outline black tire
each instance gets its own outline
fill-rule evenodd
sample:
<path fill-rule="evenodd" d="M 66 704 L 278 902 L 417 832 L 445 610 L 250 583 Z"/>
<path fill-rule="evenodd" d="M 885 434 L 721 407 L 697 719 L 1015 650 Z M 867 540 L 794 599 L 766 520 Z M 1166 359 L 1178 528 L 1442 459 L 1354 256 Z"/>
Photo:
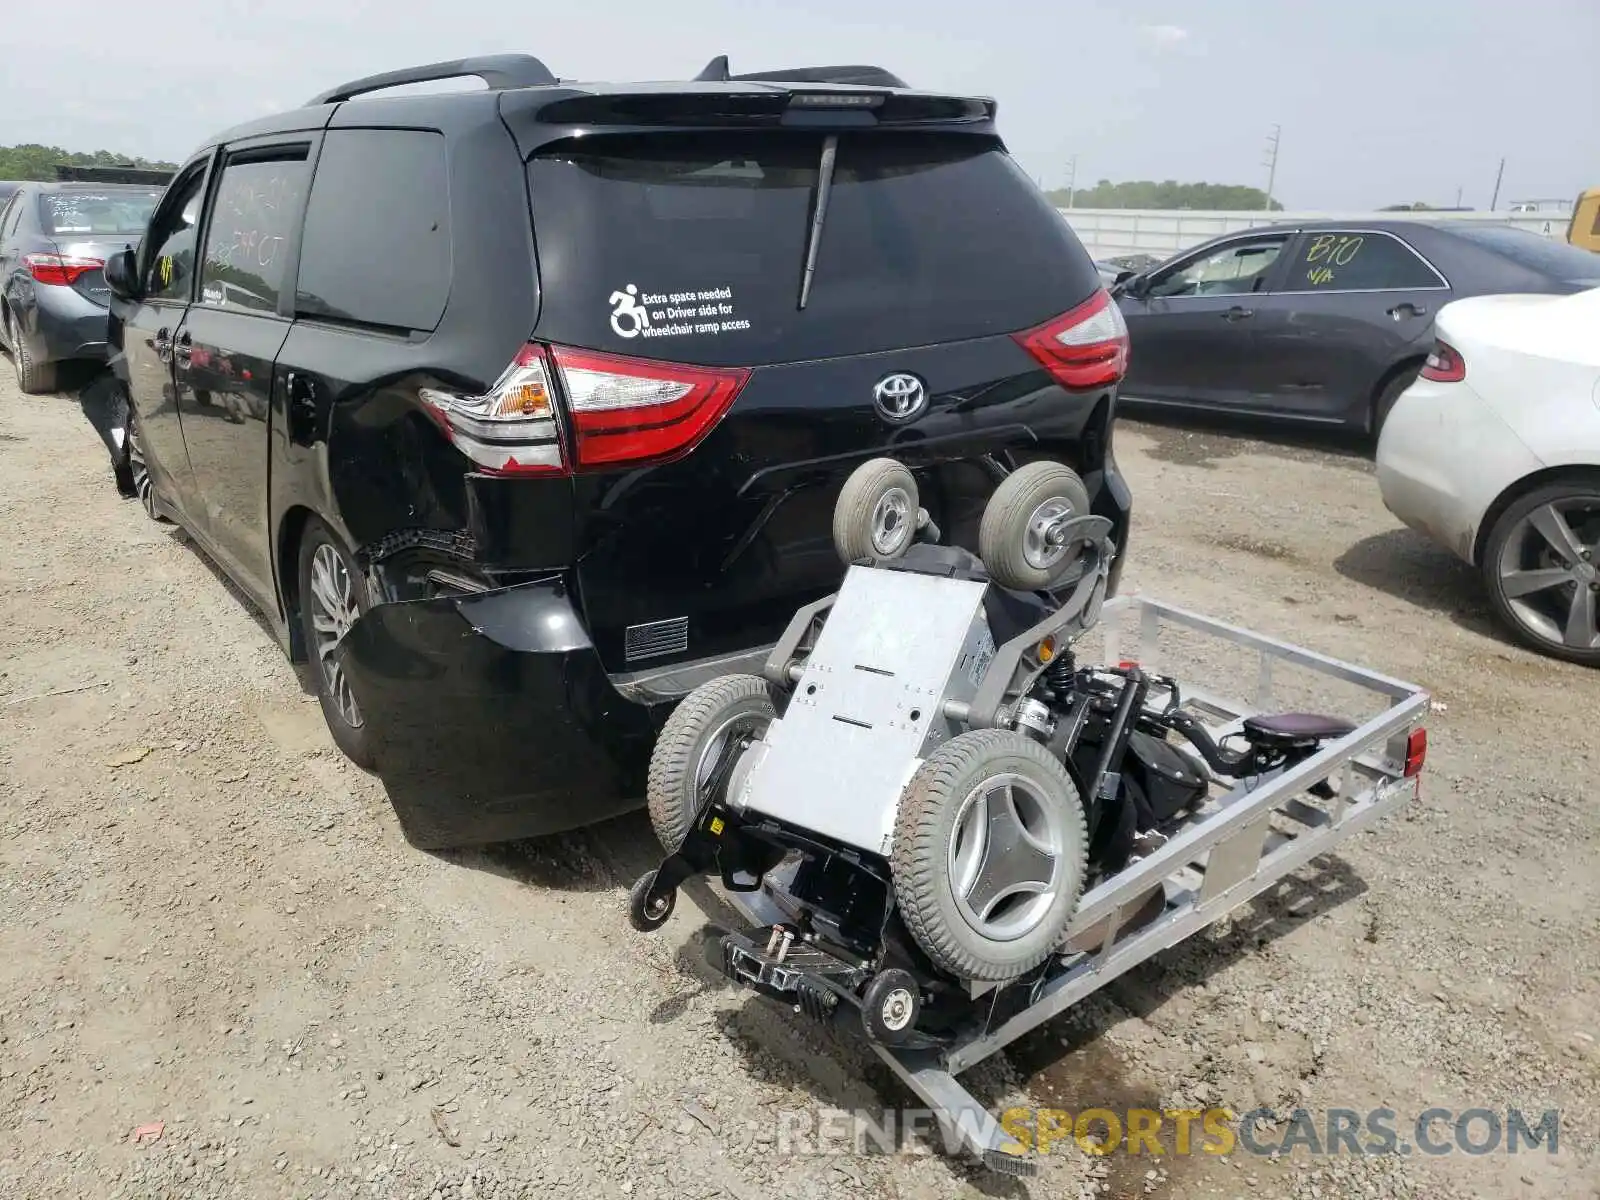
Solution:
<path fill-rule="evenodd" d="M 912 543 L 918 526 L 919 514 L 918 489 L 912 473 L 897 460 L 878 457 L 856 468 L 846 481 L 835 504 L 832 527 L 835 548 L 843 562 L 850 564 L 865 559 L 889 560 L 899 557 Z"/>
<path fill-rule="evenodd" d="M 699 811 L 702 767 L 709 771 L 715 764 L 706 760 L 718 737 L 749 732 L 759 736 L 777 715 L 766 679 L 751 675 L 730 675 L 708 681 L 689 693 L 667 719 L 653 749 L 649 765 L 646 801 L 652 826 L 665 851 L 673 854 L 681 845 Z"/>
<path fill-rule="evenodd" d="M 1600 645 L 1580 646 L 1562 639 L 1577 604 L 1588 603 L 1590 613 L 1600 612 L 1600 494 L 1600 478 L 1573 479 L 1541 487 L 1513 501 L 1496 520 L 1484 544 L 1480 569 L 1489 597 L 1498 617 L 1524 645 L 1548 656 L 1588 666 L 1600 666 Z M 1551 505 L 1592 514 L 1573 528 L 1571 512 L 1562 516 L 1588 556 L 1572 561 L 1553 554 L 1548 544 L 1534 543 L 1535 549 L 1543 549 L 1546 557 L 1532 561 L 1522 557 L 1527 548 L 1508 545 L 1532 514 Z M 1502 571 L 1506 559 L 1522 559 L 1514 565 L 1522 569 L 1566 569 L 1574 576 L 1571 580 L 1538 592 L 1512 597 Z"/>
<path fill-rule="evenodd" d="M 14 314 L 10 318 L 8 336 L 18 385 L 21 391 L 27 394 L 43 394 L 53 392 L 57 389 L 57 364 L 50 362 L 39 362 L 30 354 Z"/>
<path fill-rule="evenodd" d="M 646 897 L 656 878 L 657 871 L 651 870 L 635 881 L 630 890 L 628 901 L 629 924 L 638 932 L 651 932 L 660 928 L 671 916 L 675 908 L 676 889 L 657 899 L 656 907 L 647 907 L 645 903 Z"/>
<path fill-rule="evenodd" d="M 1420 374 L 1421 363 L 1403 370 L 1387 383 L 1379 393 L 1373 405 L 1370 434 L 1374 442 L 1380 435 L 1384 424 L 1401 394 L 1415 382 Z"/>
<path fill-rule="evenodd" d="M 905 924 L 934 965 L 958 979 L 997 982 L 1013 980 L 1043 963 L 1061 944 L 1084 887 L 1087 867 L 1087 830 L 1081 798 L 1067 770 L 1044 746 L 1014 731 L 984 729 L 967 732 L 942 745 L 921 765 L 901 796 L 890 863 L 897 903 Z M 964 801 L 985 781 L 1003 775 L 1014 775 L 1037 794 L 1030 802 L 1053 805 L 1058 850 L 1037 917 L 1016 935 L 1002 940 L 984 934 L 963 911 L 964 903 L 956 898 L 951 868 Z"/>
<path fill-rule="evenodd" d="M 920 988 L 915 978 L 908 971 L 891 968 L 879 972 L 868 982 L 861 999 L 861 1015 L 864 1029 L 869 1039 L 885 1045 L 894 1045 L 905 1041 L 914 1033 L 921 1010 Z"/>
<path fill-rule="evenodd" d="M 979 553 L 991 578 L 1002 587 L 1024 591 L 1044 590 L 1058 583 L 1075 561 L 1063 548 L 1053 559 L 1047 546 L 1030 546 L 1030 532 L 1034 543 L 1038 541 L 1037 521 L 1068 515 L 1080 517 L 1090 514 L 1088 491 L 1080 476 L 1068 466 L 1057 462 L 1039 461 L 1022 466 L 1000 483 L 985 507 L 979 529 Z"/>
<path fill-rule="evenodd" d="M 333 740 L 348 759 L 359 767 L 369 770 L 374 766 L 373 744 L 369 732 L 352 697 L 340 698 L 342 673 L 337 647 L 325 657 L 319 650 L 319 633 L 315 624 L 319 601 L 313 590 L 313 571 L 320 548 L 326 547 L 342 566 L 349 582 L 350 597 L 358 614 L 366 612 L 370 604 L 364 580 L 347 551 L 321 520 L 310 518 L 303 531 L 298 554 L 299 616 L 317 696 Z M 347 698 L 357 719 L 352 722 L 342 707 Z"/>

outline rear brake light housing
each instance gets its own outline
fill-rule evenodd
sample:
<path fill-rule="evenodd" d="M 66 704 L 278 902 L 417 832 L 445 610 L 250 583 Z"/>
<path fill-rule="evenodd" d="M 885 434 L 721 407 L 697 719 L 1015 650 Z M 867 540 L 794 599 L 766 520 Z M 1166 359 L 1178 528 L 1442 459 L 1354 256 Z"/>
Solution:
<path fill-rule="evenodd" d="M 541 345 L 527 343 L 487 392 L 475 395 L 434 388 L 421 388 L 418 396 L 454 444 L 478 468 L 493 474 L 566 474 L 567 466 L 563 451 L 547 352 Z"/>
<path fill-rule="evenodd" d="M 432 388 L 421 389 L 418 395 L 457 447 L 480 469 L 491 474 L 568 474 L 586 469 L 657 464 L 676 460 L 690 453 L 719 422 L 748 381 L 750 370 L 658 362 L 587 350 L 529 343 L 491 388 L 480 396 Z"/>
<path fill-rule="evenodd" d="M 1434 382 L 1462 382 L 1466 376 L 1466 366 L 1461 354 L 1453 347 L 1442 340 L 1436 340 L 1433 349 L 1428 356 L 1421 371 L 1421 377 Z"/>
<path fill-rule="evenodd" d="M 1041 325 L 1013 336 L 1047 371 L 1062 386 L 1073 389 L 1088 389 L 1115 385 L 1126 375 L 1129 356 L 1129 338 L 1126 324 L 1118 306 L 1103 287 L 1081 305 Z"/>
<path fill-rule="evenodd" d="M 51 253 L 31 253 L 23 256 L 24 263 L 31 276 L 36 282 L 57 286 L 71 286 L 86 273 L 104 268 L 103 260 L 90 257 L 67 256 Z"/>

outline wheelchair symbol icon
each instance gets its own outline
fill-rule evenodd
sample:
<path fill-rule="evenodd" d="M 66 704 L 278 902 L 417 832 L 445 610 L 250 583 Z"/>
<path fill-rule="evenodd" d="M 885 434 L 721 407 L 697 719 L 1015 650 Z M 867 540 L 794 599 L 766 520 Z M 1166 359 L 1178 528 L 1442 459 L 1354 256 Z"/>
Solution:
<path fill-rule="evenodd" d="M 638 288 L 630 283 L 624 291 L 613 292 L 608 301 L 613 307 L 610 322 L 614 332 L 622 338 L 633 338 L 650 325 L 648 313 L 638 299 Z"/>

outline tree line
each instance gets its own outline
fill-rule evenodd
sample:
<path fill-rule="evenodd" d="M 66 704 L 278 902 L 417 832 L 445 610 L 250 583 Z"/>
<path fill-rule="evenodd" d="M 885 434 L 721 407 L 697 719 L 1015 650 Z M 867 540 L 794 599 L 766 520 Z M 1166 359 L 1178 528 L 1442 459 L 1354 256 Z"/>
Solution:
<path fill-rule="evenodd" d="M 131 167 L 176 171 L 178 164 L 119 155 L 105 150 L 98 150 L 91 153 L 70 152 L 58 147 L 30 143 L 0 148 L 0 180 L 29 181 L 53 181 L 56 177 L 55 167 L 59 164 L 86 167 Z"/>
<path fill-rule="evenodd" d="M 1079 188 L 1071 197 L 1073 206 L 1083 208 L 1248 211 L 1260 211 L 1267 208 L 1267 197 L 1261 189 L 1247 186 L 1206 183 L 1182 183 L 1172 180 L 1159 182 L 1146 180 L 1117 183 L 1102 179 L 1093 188 Z M 1047 193 L 1049 199 L 1059 207 L 1067 207 L 1069 195 L 1068 189 L 1056 189 Z M 1283 210 L 1282 203 L 1273 200 L 1271 210 Z"/>

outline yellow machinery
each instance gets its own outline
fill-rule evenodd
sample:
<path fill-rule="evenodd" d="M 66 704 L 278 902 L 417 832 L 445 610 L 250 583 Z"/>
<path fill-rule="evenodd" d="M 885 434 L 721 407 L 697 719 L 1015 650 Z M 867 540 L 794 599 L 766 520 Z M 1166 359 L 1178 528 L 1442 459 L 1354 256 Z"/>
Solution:
<path fill-rule="evenodd" d="M 1570 244 L 1600 253 L 1600 186 L 1583 192 L 1576 201 L 1568 231 L 1567 239 Z"/>

